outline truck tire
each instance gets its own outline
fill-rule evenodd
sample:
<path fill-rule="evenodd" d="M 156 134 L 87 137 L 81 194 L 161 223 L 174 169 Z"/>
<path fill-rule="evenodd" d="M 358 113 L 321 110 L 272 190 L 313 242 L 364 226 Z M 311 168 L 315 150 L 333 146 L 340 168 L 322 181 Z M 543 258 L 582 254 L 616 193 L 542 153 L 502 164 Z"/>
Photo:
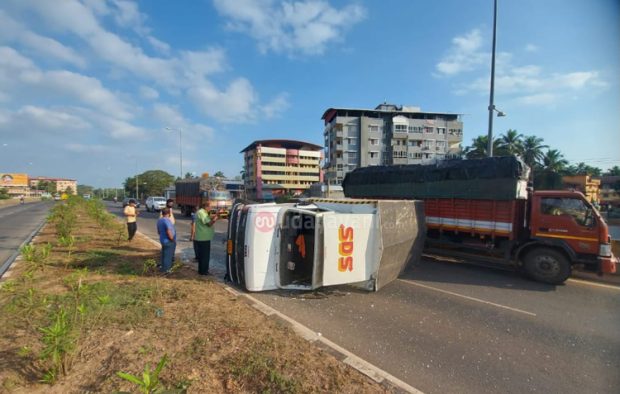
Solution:
<path fill-rule="evenodd" d="M 524 259 L 524 269 L 527 275 L 533 279 L 540 282 L 556 285 L 564 283 L 571 273 L 571 265 L 567 258 L 560 252 L 549 248 L 537 248 L 527 253 Z"/>

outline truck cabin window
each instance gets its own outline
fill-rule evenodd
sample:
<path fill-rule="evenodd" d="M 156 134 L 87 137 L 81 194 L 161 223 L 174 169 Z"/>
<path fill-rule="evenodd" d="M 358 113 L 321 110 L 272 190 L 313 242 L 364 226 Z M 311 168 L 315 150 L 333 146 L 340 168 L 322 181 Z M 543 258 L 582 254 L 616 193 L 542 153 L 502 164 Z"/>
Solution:
<path fill-rule="evenodd" d="M 592 211 L 582 200 L 573 198 L 541 198 L 541 213 L 545 215 L 558 216 L 567 215 L 573 218 L 579 225 L 586 226 L 592 226 Z"/>

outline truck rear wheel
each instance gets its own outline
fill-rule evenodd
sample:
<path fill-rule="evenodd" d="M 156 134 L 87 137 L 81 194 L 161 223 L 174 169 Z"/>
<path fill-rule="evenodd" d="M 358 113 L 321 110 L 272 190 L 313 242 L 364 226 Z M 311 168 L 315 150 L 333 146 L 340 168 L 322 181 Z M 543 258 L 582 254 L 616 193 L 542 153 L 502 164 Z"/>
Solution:
<path fill-rule="evenodd" d="M 555 285 L 564 283 L 571 273 L 571 266 L 567 258 L 561 253 L 555 250 L 548 248 L 538 248 L 528 252 L 524 259 L 524 269 L 528 276 L 537 281 Z"/>

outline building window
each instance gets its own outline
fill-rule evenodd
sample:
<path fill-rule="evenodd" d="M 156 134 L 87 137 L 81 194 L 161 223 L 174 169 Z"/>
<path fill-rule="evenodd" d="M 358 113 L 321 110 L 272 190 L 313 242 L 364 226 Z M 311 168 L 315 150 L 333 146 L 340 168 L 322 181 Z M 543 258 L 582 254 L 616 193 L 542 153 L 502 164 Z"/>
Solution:
<path fill-rule="evenodd" d="M 379 125 L 368 125 L 368 131 L 371 132 L 379 132 Z"/>
<path fill-rule="evenodd" d="M 407 133 L 407 125 L 401 125 L 397 124 L 395 125 L 394 126 L 394 132 L 399 133 Z"/>
<path fill-rule="evenodd" d="M 369 152 L 370 158 L 377 158 L 378 156 L 378 152 Z"/>
<path fill-rule="evenodd" d="M 427 133 L 433 133 L 433 127 L 424 127 L 424 132 Z"/>
<path fill-rule="evenodd" d="M 371 139 L 373 138 L 369 139 L 370 143 L 370 145 L 379 145 L 379 139 Z"/>
<path fill-rule="evenodd" d="M 446 132 L 446 129 L 444 128 L 439 128 L 438 126 L 437 131 L 438 134 L 444 134 L 445 136 Z"/>

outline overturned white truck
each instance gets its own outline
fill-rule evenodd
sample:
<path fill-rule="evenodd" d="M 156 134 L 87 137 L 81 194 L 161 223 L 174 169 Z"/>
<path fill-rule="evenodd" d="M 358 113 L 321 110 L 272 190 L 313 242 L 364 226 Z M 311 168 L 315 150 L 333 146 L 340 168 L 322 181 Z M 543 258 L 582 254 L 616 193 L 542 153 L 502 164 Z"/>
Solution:
<path fill-rule="evenodd" d="M 282 289 L 312 290 L 323 286 L 354 284 L 374 292 L 396 278 L 408 264 L 414 264 L 419 260 L 424 243 L 425 231 L 423 203 L 419 201 L 368 200 L 348 199 L 311 199 L 303 203 L 293 204 L 250 204 L 238 203 L 234 206 L 229 219 L 227 249 L 227 265 L 231 281 L 250 291 Z"/>

